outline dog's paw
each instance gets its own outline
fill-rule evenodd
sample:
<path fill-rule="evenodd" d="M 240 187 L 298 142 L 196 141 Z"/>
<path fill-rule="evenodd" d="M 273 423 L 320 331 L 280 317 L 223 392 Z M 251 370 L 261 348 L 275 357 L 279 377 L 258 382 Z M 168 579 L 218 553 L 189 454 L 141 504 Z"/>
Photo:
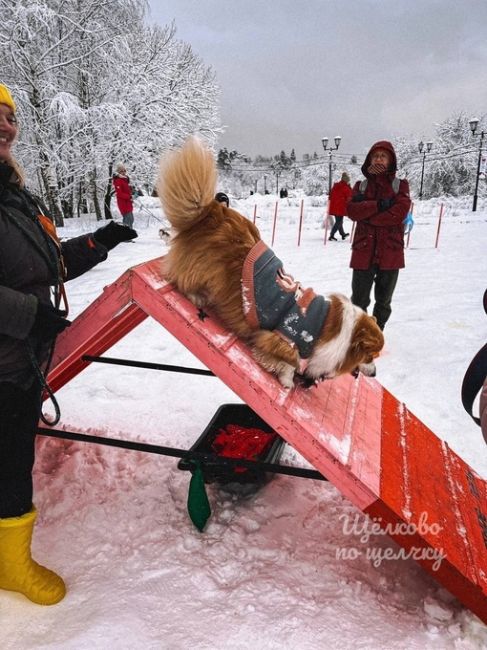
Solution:
<path fill-rule="evenodd" d="M 206 306 L 207 302 L 206 297 L 201 294 L 187 294 L 187 298 L 197 307 L 200 309 Z"/>
<path fill-rule="evenodd" d="M 171 240 L 171 234 L 166 230 L 161 228 L 159 231 L 159 238 L 168 246 Z"/>
<path fill-rule="evenodd" d="M 291 366 L 287 364 L 282 364 L 286 366 L 280 368 L 277 372 L 277 376 L 281 384 L 284 388 L 289 389 L 293 388 L 294 384 L 294 377 L 295 369 Z"/>
<path fill-rule="evenodd" d="M 374 362 L 370 362 L 370 363 L 359 364 L 358 369 L 361 373 L 365 375 L 365 376 L 374 377 L 376 376 L 376 366 Z"/>
<path fill-rule="evenodd" d="M 319 377 L 311 377 L 307 375 L 300 375 L 296 374 L 295 379 L 296 385 L 306 389 L 319 386 L 322 382 L 334 378 L 334 375 L 322 375 Z"/>
<path fill-rule="evenodd" d="M 306 376 L 307 375 L 296 374 L 294 380 L 295 378 L 295 385 L 302 388 L 307 389 L 308 389 L 316 385 L 316 380 L 313 378 Z"/>

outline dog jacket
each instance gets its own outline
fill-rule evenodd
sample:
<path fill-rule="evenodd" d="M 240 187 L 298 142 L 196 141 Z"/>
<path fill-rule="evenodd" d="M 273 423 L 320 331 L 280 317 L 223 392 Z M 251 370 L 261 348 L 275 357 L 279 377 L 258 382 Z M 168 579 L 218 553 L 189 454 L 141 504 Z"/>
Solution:
<path fill-rule="evenodd" d="M 296 348 L 303 359 L 309 358 L 327 317 L 329 304 L 323 296 L 316 295 L 312 289 L 305 289 L 289 275 L 285 273 L 281 261 L 263 241 L 259 241 L 249 252 L 244 262 L 242 274 L 242 290 L 243 310 L 247 321 L 251 327 L 275 331 Z"/>

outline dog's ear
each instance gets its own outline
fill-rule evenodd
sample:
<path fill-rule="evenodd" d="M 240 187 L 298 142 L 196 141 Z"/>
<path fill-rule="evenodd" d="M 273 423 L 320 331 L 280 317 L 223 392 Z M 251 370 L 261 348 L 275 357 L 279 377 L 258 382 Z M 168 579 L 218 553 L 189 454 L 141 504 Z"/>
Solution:
<path fill-rule="evenodd" d="M 384 337 L 374 318 L 367 315 L 359 327 L 356 330 L 353 337 L 352 348 L 354 354 L 358 359 L 372 356 L 374 359 L 378 356 L 384 345 Z"/>

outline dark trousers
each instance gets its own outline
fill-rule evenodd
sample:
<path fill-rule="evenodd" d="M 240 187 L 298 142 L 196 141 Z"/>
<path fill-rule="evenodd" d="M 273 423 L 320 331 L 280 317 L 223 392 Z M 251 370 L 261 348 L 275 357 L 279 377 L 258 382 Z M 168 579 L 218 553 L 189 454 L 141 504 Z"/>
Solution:
<path fill-rule="evenodd" d="M 41 391 L 39 383 L 35 382 L 27 391 L 9 383 L 0 383 L 0 518 L 6 518 L 20 516 L 30 511 L 32 507 L 32 471 L 34 462 L 35 440 L 41 407 Z"/>
<path fill-rule="evenodd" d="M 343 238 L 346 234 L 343 227 L 343 216 L 335 216 L 335 222 L 330 233 L 330 237 L 333 237 L 337 231 L 339 232 L 342 237 Z"/>
<path fill-rule="evenodd" d="M 366 311 L 371 301 L 370 296 L 372 285 L 374 285 L 374 294 L 375 302 L 373 310 L 373 315 L 376 319 L 379 327 L 383 330 L 392 310 L 391 305 L 392 298 L 398 278 L 399 270 L 381 270 L 375 265 L 371 269 L 365 270 L 353 270 L 352 283 L 352 302 Z"/>
<path fill-rule="evenodd" d="M 132 211 L 122 215 L 123 226 L 124 225 L 133 228 L 134 220 L 133 212 Z"/>

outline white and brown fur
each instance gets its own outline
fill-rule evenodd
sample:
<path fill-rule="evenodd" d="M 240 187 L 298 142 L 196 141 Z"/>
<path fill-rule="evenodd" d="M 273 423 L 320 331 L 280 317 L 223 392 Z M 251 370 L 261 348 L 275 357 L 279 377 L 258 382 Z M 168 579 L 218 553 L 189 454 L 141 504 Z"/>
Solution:
<path fill-rule="evenodd" d="M 261 238 L 256 226 L 236 211 L 214 200 L 217 178 L 217 171 L 213 155 L 197 138 L 191 137 L 182 149 L 171 153 L 162 159 L 157 188 L 164 212 L 172 227 L 169 251 L 164 262 L 164 273 L 167 279 L 199 307 L 209 306 L 225 325 L 250 345 L 255 358 L 264 368 L 276 374 L 283 386 L 292 388 L 294 373 L 299 370 L 301 360 L 297 351 L 278 334 L 272 331 L 252 328 L 247 322 L 243 309 L 241 280 L 243 263 L 249 251 Z M 379 355 L 384 343 L 383 335 L 375 320 L 341 294 L 332 294 L 326 297 L 330 302 L 327 319 L 304 372 L 305 378 L 313 380 L 352 372 L 359 366 L 370 362 Z"/>

